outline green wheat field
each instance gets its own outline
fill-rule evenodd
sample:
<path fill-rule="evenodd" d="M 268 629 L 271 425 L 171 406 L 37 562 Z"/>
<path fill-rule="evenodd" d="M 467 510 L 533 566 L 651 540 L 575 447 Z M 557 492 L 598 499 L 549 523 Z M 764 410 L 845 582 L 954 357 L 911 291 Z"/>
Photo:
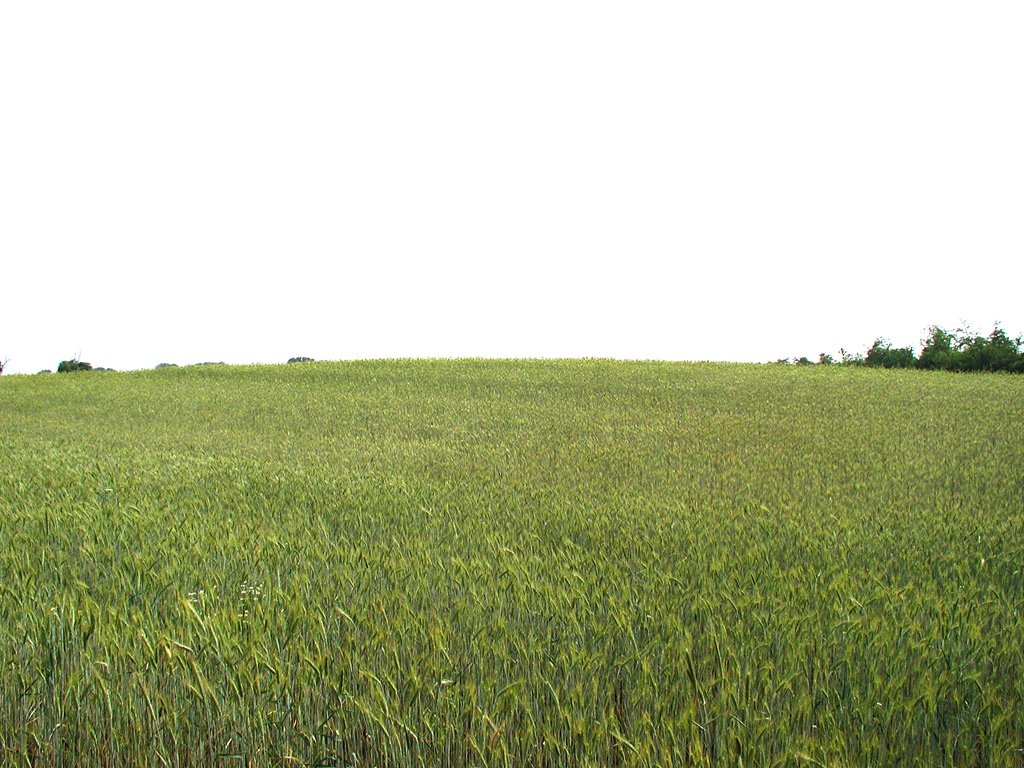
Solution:
<path fill-rule="evenodd" d="M 818 366 L 622 362 L 436 360 L 171 368 L 144 372 L 11 376 L 0 379 L 0 766 L 1023 766 L 1024 741 L 1024 377 Z"/>

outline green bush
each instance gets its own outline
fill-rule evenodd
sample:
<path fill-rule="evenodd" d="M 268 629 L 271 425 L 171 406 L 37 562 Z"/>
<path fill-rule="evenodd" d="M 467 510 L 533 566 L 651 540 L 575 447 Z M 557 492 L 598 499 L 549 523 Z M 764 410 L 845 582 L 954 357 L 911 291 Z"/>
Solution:
<path fill-rule="evenodd" d="M 1021 354 L 1022 337 L 1012 338 L 997 324 L 989 336 L 985 337 L 978 335 L 961 339 L 959 353 L 960 365 L 963 370 L 978 371 L 1001 371 L 1020 372 L 1024 371 L 1024 359 Z"/>
<path fill-rule="evenodd" d="M 988 337 L 960 329 L 950 332 L 936 326 L 929 327 L 929 335 L 923 342 L 922 352 L 916 362 L 917 368 L 962 371 L 989 371 L 1024 372 L 1024 354 L 1021 349 L 1022 337 L 1010 337 L 997 323 Z"/>
<path fill-rule="evenodd" d="M 887 368 L 904 368 L 913 367 L 915 363 L 915 357 L 913 349 L 909 347 L 894 348 L 888 340 L 878 338 L 867 352 L 864 362 L 867 366 Z"/>
<path fill-rule="evenodd" d="M 62 373 L 82 371 L 90 371 L 93 369 L 91 363 L 80 361 L 76 359 L 71 360 L 65 360 L 60 362 L 57 369 L 57 373 Z"/>
<path fill-rule="evenodd" d="M 940 370 L 957 370 L 960 366 L 960 353 L 956 347 L 957 339 L 955 335 L 937 326 L 932 326 L 928 329 L 929 335 L 922 343 L 922 351 L 915 366 L 922 369 Z"/>

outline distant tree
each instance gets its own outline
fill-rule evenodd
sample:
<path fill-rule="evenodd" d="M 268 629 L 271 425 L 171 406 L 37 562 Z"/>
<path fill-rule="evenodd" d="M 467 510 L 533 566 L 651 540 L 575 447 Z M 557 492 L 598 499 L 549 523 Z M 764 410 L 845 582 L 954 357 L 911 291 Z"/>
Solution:
<path fill-rule="evenodd" d="M 827 353 L 823 352 L 819 354 L 819 359 L 818 363 L 821 365 L 831 365 L 835 363 L 835 361 L 833 357 Z"/>
<path fill-rule="evenodd" d="M 156 369 L 167 368 L 175 368 L 179 365 L 172 363 L 161 363 L 156 365 Z"/>
<path fill-rule="evenodd" d="M 287 363 L 293 363 L 316 362 L 313 358 L 301 356 L 297 357 L 288 358 Z"/>
<path fill-rule="evenodd" d="M 62 373 L 82 371 L 92 371 L 92 366 L 87 362 L 83 362 L 76 359 L 66 360 L 60 362 L 57 368 L 57 373 Z"/>
<path fill-rule="evenodd" d="M 877 338 L 865 356 L 864 363 L 870 367 L 895 368 L 903 368 L 912 367 L 916 361 L 913 349 L 909 347 L 899 348 L 894 348 L 887 339 Z"/>
<path fill-rule="evenodd" d="M 840 350 L 842 365 L 863 365 L 886 368 L 899 368 L 914 367 L 927 370 L 974 371 L 1001 371 L 1024 373 L 1024 336 L 1011 337 L 997 324 L 987 337 L 964 327 L 949 331 L 939 326 L 930 326 L 921 342 L 921 352 L 916 357 L 912 347 L 895 347 L 886 339 L 878 337 L 865 355 L 851 354 L 844 349 Z M 831 362 L 831 358 L 822 353 L 819 363 Z"/>
<path fill-rule="evenodd" d="M 1022 337 L 1010 338 L 997 322 L 989 337 L 977 335 L 968 336 L 958 340 L 960 368 L 967 371 L 997 371 L 1024 372 L 1024 361 L 1021 354 Z"/>
<path fill-rule="evenodd" d="M 5 360 L 0 361 L 0 375 L 2 375 L 4 368 L 9 361 L 8 359 L 3 359 Z"/>
<path fill-rule="evenodd" d="M 795 364 L 799 366 L 806 366 L 813 365 L 813 363 L 808 357 L 803 356 L 795 360 Z"/>
<path fill-rule="evenodd" d="M 960 366 L 960 353 L 957 347 L 957 338 L 955 334 L 947 331 L 938 326 L 931 326 L 928 330 L 928 337 L 922 340 L 922 351 L 916 362 L 916 367 L 931 370 L 957 370 Z"/>

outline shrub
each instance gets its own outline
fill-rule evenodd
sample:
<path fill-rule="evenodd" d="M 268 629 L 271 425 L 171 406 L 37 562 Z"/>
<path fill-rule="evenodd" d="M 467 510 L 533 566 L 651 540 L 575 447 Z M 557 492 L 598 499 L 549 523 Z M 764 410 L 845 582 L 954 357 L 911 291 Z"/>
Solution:
<path fill-rule="evenodd" d="M 841 363 L 843 365 L 863 365 L 865 361 L 863 355 L 849 352 L 846 349 L 842 348 L 840 349 Z"/>
<path fill-rule="evenodd" d="M 951 332 L 937 326 L 929 327 L 927 338 L 922 341 L 922 351 L 915 365 L 921 369 L 965 371 L 995 371 L 1024 372 L 1024 355 L 1021 350 L 1022 337 L 1011 337 L 997 324 L 987 337 L 962 329 Z"/>
<path fill-rule="evenodd" d="M 866 365 L 873 367 L 892 368 L 902 368 L 913 367 L 916 361 L 912 347 L 894 348 L 888 340 L 878 338 L 868 351 L 864 361 Z"/>
<path fill-rule="evenodd" d="M 313 358 L 301 356 L 297 357 L 293 357 L 288 359 L 287 363 L 293 363 L 316 362 Z"/>
<path fill-rule="evenodd" d="M 917 368 L 933 370 L 957 370 L 960 366 L 960 352 L 956 349 L 957 339 L 955 335 L 937 326 L 931 326 L 928 330 L 928 337 L 922 341 L 922 351 L 916 363 Z"/>
<path fill-rule="evenodd" d="M 959 340 L 960 365 L 963 370 L 974 371 L 999 371 L 1022 372 L 1024 365 L 1020 348 L 1022 343 L 1022 337 L 1010 338 L 997 323 L 989 337 L 977 335 L 963 338 Z"/>
<path fill-rule="evenodd" d="M 57 373 L 62 373 L 82 371 L 88 371 L 92 370 L 91 363 L 80 361 L 76 359 L 71 360 L 65 360 L 60 362 L 57 368 Z"/>

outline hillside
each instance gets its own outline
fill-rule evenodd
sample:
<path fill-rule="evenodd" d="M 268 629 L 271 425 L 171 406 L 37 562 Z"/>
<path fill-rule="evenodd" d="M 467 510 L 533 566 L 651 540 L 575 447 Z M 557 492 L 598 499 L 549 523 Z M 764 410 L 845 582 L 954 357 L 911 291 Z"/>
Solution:
<path fill-rule="evenodd" d="M 829 366 L 802 367 L 649 362 L 435 360 L 173 368 L 142 372 L 3 377 L 0 384 L 0 763 L 57 765 L 807 765 L 1020 765 L 1024 720 L 1024 377 Z"/>

